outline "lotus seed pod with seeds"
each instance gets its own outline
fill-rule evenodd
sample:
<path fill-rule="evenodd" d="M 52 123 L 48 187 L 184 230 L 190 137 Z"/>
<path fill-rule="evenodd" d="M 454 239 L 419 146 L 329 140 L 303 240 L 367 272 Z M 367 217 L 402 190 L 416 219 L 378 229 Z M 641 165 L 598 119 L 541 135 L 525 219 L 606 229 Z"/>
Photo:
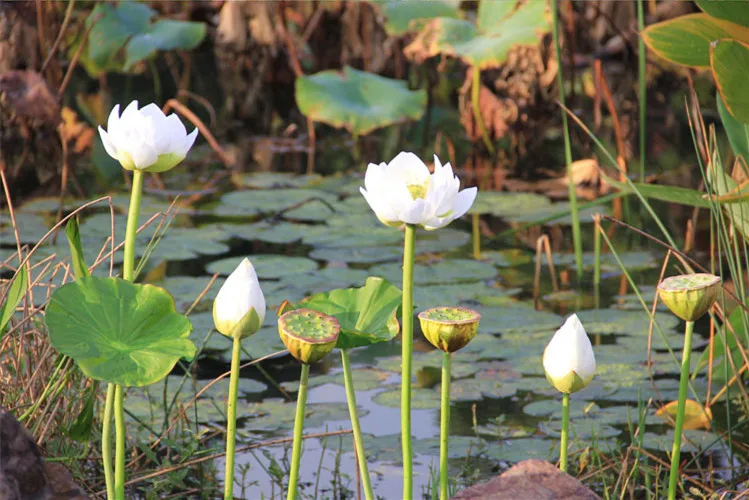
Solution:
<path fill-rule="evenodd" d="M 551 385 L 561 392 L 567 394 L 576 392 L 587 386 L 593 378 L 596 370 L 596 362 L 592 346 L 585 330 L 577 315 L 573 314 L 554 335 L 544 351 L 543 358 L 543 365 L 546 376 Z"/>
<path fill-rule="evenodd" d="M 423 311 L 418 316 L 423 334 L 432 345 L 445 352 L 455 352 L 469 343 L 475 336 L 477 332 L 481 315 L 477 312 L 467 308 L 459 307 L 438 307 Z"/>
<path fill-rule="evenodd" d="M 304 364 L 313 364 L 327 355 L 336 345 L 340 329 L 340 325 L 335 317 L 305 308 L 301 308 L 284 313 L 278 320 L 278 328 L 280 337 L 292 356 Z"/>
<path fill-rule="evenodd" d="M 663 280 L 658 286 L 658 291 L 660 298 L 673 314 L 686 321 L 695 321 L 704 315 L 711 308 L 717 297 L 721 287 L 721 278 L 712 274 L 702 273 L 696 273 L 670 277 Z"/>

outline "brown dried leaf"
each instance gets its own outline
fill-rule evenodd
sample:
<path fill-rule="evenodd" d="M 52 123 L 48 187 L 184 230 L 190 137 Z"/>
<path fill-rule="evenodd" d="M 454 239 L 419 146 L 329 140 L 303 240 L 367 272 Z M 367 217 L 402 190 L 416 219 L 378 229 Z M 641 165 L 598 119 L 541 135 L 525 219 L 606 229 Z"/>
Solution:
<path fill-rule="evenodd" d="M 244 49 L 246 43 L 248 27 L 243 10 L 243 6 L 241 2 L 229 1 L 225 2 L 219 13 L 219 22 L 217 28 L 217 36 L 216 40 L 217 44 L 230 47 L 239 50 Z"/>
<path fill-rule="evenodd" d="M 503 138 L 509 131 L 511 126 L 517 122 L 519 115 L 518 107 L 514 100 L 510 99 L 499 99 L 486 85 L 481 85 L 479 92 L 479 108 L 483 122 L 490 136 L 496 139 Z M 475 123 L 472 105 L 466 105 L 461 114 L 461 122 L 464 126 L 468 137 L 473 141 L 480 140 L 481 136 L 480 129 Z"/>
<path fill-rule="evenodd" d="M 34 71 L 10 71 L 0 75 L 0 97 L 9 108 L 19 117 L 30 120 L 39 121 L 45 124 L 56 126 L 60 120 L 60 110 L 57 100 L 42 77 Z"/>
<path fill-rule="evenodd" d="M 63 140 L 67 142 L 74 141 L 72 150 L 76 153 L 82 153 L 91 147 L 94 136 L 94 130 L 83 122 L 78 121 L 78 117 L 76 113 L 68 107 L 64 107 L 61 112 L 62 122 L 59 127 L 60 133 Z"/>

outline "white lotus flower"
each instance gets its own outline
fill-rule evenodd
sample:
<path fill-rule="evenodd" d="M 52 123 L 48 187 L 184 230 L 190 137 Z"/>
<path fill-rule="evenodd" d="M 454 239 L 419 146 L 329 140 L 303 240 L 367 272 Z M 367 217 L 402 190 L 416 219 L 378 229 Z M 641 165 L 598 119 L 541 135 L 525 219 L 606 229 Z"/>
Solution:
<path fill-rule="evenodd" d="M 545 349 L 543 357 L 543 364 L 547 379 L 558 390 L 563 393 L 575 393 L 588 385 L 594 376 L 596 369 L 595 357 L 591 343 L 582 324 L 575 313 L 567 319 L 563 325 L 555 334 Z"/>
<path fill-rule="evenodd" d="M 150 172 L 163 172 L 171 169 L 182 161 L 195 141 L 198 133 L 197 128 L 187 136 L 185 127 L 176 115 L 172 114 L 167 117 L 156 104 L 151 103 L 139 110 L 137 101 L 133 101 L 125 109 L 120 117 L 118 103 L 109 114 L 106 132 L 100 125 L 98 129 L 104 146 L 108 154 L 119 161 L 123 168 L 130 170 L 140 170 Z"/>
<path fill-rule="evenodd" d="M 477 195 L 477 188 L 472 187 L 459 192 L 460 180 L 454 176 L 452 166 L 448 163 L 443 166 L 435 154 L 434 174 L 430 174 L 428 167 L 415 154 L 408 152 L 401 152 L 388 164 L 369 164 L 365 176 L 365 187 L 359 189 L 380 221 L 389 226 L 399 226 L 404 223 L 420 225 L 429 230 L 434 230 L 445 226 L 457 218 L 465 214 L 472 205 Z"/>
<path fill-rule="evenodd" d="M 216 329 L 222 334 L 233 338 L 237 337 L 241 339 L 250 336 L 259 330 L 265 318 L 266 308 L 266 303 L 254 268 L 248 259 L 244 258 L 238 266 L 225 281 L 218 293 L 213 305 L 213 316 Z"/>

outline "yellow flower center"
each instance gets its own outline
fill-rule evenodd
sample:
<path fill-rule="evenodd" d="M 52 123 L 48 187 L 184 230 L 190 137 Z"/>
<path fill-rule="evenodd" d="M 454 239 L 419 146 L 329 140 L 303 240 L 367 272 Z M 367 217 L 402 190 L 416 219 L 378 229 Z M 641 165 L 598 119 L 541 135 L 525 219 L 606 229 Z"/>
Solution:
<path fill-rule="evenodd" d="M 407 186 L 408 189 L 414 201 L 415 200 L 421 198 L 425 200 L 429 185 L 429 179 L 423 184 L 411 184 Z"/>

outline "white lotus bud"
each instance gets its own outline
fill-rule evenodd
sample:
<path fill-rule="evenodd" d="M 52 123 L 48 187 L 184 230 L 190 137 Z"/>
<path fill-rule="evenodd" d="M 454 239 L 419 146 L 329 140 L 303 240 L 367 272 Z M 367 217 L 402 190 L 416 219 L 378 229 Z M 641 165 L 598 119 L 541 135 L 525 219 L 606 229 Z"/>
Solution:
<path fill-rule="evenodd" d="M 547 379 L 558 390 L 563 393 L 574 393 L 586 387 L 593 378 L 596 370 L 595 357 L 591 343 L 582 324 L 575 313 L 567 319 L 563 325 L 554 335 L 544 351 L 543 360 L 543 365 Z"/>
<path fill-rule="evenodd" d="M 431 231 L 445 226 L 468 211 L 476 198 L 477 188 L 472 187 L 459 192 L 460 181 L 453 173 L 452 166 L 448 163 L 443 166 L 435 154 L 434 174 L 430 174 L 428 167 L 415 154 L 408 152 L 401 152 L 388 164 L 369 164 L 365 176 L 365 187 L 359 189 L 380 221 L 389 226 L 399 226 L 404 223 L 419 225 Z"/>
<path fill-rule="evenodd" d="M 266 304 L 254 267 L 246 257 L 225 281 L 217 295 L 213 305 L 213 318 L 217 330 L 228 337 L 241 339 L 250 336 L 259 330 L 265 318 Z"/>
<path fill-rule="evenodd" d="M 114 107 L 109 116 L 106 131 L 100 126 L 99 131 L 104 147 L 109 155 L 119 161 L 123 168 L 130 170 L 140 170 L 148 172 L 163 172 L 171 169 L 182 161 L 194 143 L 198 133 L 197 128 L 187 136 L 185 127 L 175 113 L 166 117 L 157 105 L 152 103 L 138 110 L 138 101 L 133 101 L 125 109 L 120 117 L 119 112 L 119 104 Z"/>

